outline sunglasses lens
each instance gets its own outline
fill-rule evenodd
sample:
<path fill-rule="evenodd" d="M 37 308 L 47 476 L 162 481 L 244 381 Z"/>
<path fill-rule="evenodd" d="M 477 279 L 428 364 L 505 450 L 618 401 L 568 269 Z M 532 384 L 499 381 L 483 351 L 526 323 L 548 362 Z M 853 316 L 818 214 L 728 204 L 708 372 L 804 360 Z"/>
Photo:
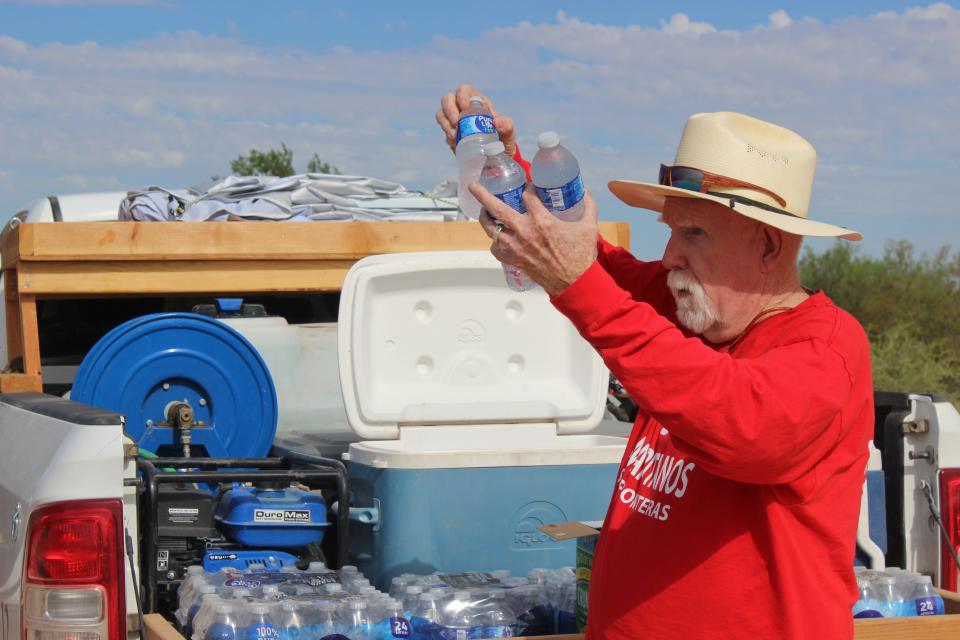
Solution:
<path fill-rule="evenodd" d="M 670 184 L 675 187 L 692 191 L 700 192 L 704 179 L 704 172 L 695 169 L 684 167 L 669 167 L 670 175 Z"/>

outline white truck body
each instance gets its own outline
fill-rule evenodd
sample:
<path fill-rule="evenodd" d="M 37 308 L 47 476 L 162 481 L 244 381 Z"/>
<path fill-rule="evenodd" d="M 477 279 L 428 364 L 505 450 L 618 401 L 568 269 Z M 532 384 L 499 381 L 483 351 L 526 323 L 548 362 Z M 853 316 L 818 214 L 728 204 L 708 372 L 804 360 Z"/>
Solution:
<path fill-rule="evenodd" d="M 136 478 L 133 458 L 125 458 L 121 424 L 83 425 L 9 405 L 0 399 L 0 592 L 2 640 L 22 640 L 21 581 L 23 577 L 28 524 L 34 511 L 49 504 L 107 498 L 123 500 L 125 526 L 133 540 L 137 540 L 136 500 L 133 487 L 125 487 L 124 479 Z M 322 324 L 294 326 L 278 319 L 230 320 L 230 324 L 255 343 L 263 344 L 263 357 L 272 370 L 289 372 L 276 378 L 281 405 L 278 437 L 297 435 L 334 448 L 350 442 L 336 371 L 336 325 Z M 902 458 L 905 568 L 930 575 L 939 583 L 941 568 L 940 534 L 930 515 L 920 483 L 927 482 L 939 502 L 939 470 L 960 467 L 960 414 L 951 404 L 923 395 L 909 395 L 909 414 L 902 420 L 905 431 Z M 56 208 L 45 198 L 7 223 L 114 220 L 123 192 L 60 197 Z M 128 560 L 122 559 L 125 568 L 124 611 L 125 628 L 130 638 L 138 637 L 134 587 Z M 606 421 L 597 432 L 626 435 L 630 425 Z M 323 421 L 334 426 L 332 433 L 310 433 L 309 423 L 314 425 L 318 410 Z M 0 360 L 7 362 L 5 345 L 0 346 Z"/>

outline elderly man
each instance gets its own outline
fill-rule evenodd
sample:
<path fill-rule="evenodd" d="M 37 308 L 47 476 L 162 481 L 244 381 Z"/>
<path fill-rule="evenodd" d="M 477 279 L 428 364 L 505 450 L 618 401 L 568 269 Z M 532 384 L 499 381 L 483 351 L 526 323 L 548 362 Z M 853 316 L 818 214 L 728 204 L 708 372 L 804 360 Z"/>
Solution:
<path fill-rule="evenodd" d="M 805 290 L 799 280 L 797 260 L 803 234 L 860 240 L 859 233 L 806 218 L 816 157 L 811 145 L 791 131 L 738 113 L 697 114 L 687 121 L 673 165 L 661 167 L 659 185 L 621 180 L 608 183 L 612 193 L 629 205 L 658 211 L 671 234 L 660 261 L 644 262 L 598 238 L 597 208 L 588 193 L 583 220 L 568 223 L 552 217 L 529 189 L 524 197 L 529 214 L 520 216 L 476 183 L 469 188 L 486 210 L 480 222 L 493 239 L 492 254 L 530 275 L 600 354 L 640 408 L 621 466 L 595 555 L 589 600 L 587 638 L 704 640 L 724 638 L 830 640 L 852 637 L 851 607 L 857 598 L 853 567 L 856 526 L 873 417 L 869 343 L 859 323 L 822 293 Z M 452 143 L 459 113 L 475 90 L 463 85 L 444 97 L 437 118 Z M 509 118 L 494 120 L 507 149 L 520 159 Z"/>

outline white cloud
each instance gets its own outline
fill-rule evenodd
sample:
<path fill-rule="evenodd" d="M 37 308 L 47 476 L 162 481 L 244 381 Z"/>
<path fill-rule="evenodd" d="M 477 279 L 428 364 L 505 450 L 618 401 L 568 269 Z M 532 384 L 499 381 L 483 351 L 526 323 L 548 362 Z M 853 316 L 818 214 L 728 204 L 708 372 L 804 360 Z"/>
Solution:
<path fill-rule="evenodd" d="M 669 21 L 663 23 L 662 29 L 665 33 L 674 34 L 687 34 L 700 35 L 706 33 L 712 33 L 716 32 L 716 28 L 711 24 L 704 22 L 692 22 L 686 13 L 677 13 L 672 15 Z"/>
<path fill-rule="evenodd" d="M 785 10 L 781 9 L 769 15 L 769 27 L 775 29 L 782 29 L 791 25 L 793 21 Z"/>
<path fill-rule="evenodd" d="M 10 212 L 39 195 L 75 189 L 77 175 L 94 188 L 108 175 L 123 187 L 191 184 L 227 170 L 229 159 L 250 149 L 288 144 L 301 168 L 313 153 L 347 171 L 398 179 L 423 189 L 455 173 L 455 165 L 433 120 L 441 94 L 466 81 L 489 93 L 501 112 L 515 117 L 523 150 L 530 156 L 538 132 L 554 128 L 580 157 L 584 175 L 605 210 L 624 211 L 601 186 L 614 177 L 654 179 L 658 163 L 672 160 L 682 125 L 690 112 L 738 110 L 788 126 L 811 140 L 821 157 L 813 210 L 836 212 L 835 221 L 855 228 L 868 211 L 872 219 L 902 215 L 904 198 L 915 214 L 946 220 L 958 212 L 944 189 L 957 165 L 960 126 L 951 115 L 960 111 L 960 12 L 944 4 L 894 14 L 854 17 L 827 23 L 789 17 L 784 10 L 769 15 L 762 27 L 741 31 L 722 30 L 679 13 L 661 25 L 598 24 L 557 12 L 555 20 L 536 24 L 521 21 L 463 40 L 440 36 L 413 48 L 360 52 L 343 45 L 323 52 L 259 47 L 232 38 L 191 32 L 167 33 L 124 45 L 47 43 L 32 45 L 0 34 L 0 166 L 17 176 L 4 178 L 0 210 Z"/>
<path fill-rule="evenodd" d="M 25 43 L 14 38 L 0 34 L 0 55 L 3 55 L 13 57 L 21 56 L 27 53 L 30 47 Z"/>
<path fill-rule="evenodd" d="M 102 6 L 159 6 L 168 7 L 172 6 L 169 2 L 162 0 L 0 0 L 0 4 L 15 4 L 39 6 L 93 6 L 97 5 Z"/>
<path fill-rule="evenodd" d="M 943 21 L 956 20 L 956 10 L 948 4 L 942 3 L 938 3 L 925 7 L 916 7 L 908 9 L 905 13 L 906 17 L 922 20 Z"/>

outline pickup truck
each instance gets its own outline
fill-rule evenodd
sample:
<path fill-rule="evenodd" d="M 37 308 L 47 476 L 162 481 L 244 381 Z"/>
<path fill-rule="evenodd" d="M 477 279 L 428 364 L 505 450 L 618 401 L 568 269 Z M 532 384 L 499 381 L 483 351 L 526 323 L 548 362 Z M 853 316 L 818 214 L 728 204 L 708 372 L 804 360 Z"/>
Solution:
<path fill-rule="evenodd" d="M 153 480 L 174 474 L 151 463 L 155 456 L 124 437 L 126 415 L 69 400 L 85 357 L 114 327 L 151 313 L 217 309 L 211 295 L 188 294 L 139 296 L 128 294 L 113 297 L 37 299 L 37 334 L 42 349 L 43 392 L 0 393 L 0 596 L 2 640 L 116 640 L 141 636 L 142 612 L 172 613 L 175 591 L 188 565 L 198 561 L 200 538 L 208 545 L 215 535 L 196 522 L 187 502 L 182 503 L 185 522 L 150 522 L 165 491 Z M 955 554 L 960 542 L 960 412 L 936 394 L 876 392 L 876 430 L 858 534 L 858 561 L 871 567 L 895 566 L 930 575 L 941 588 L 955 591 L 959 583 Z M 244 469 L 237 478 L 293 479 L 345 503 L 344 485 L 338 483 L 336 459 L 350 440 L 340 394 L 336 350 L 337 292 L 249 295 L 224 322 L 262 349 L 266 363 L 282 362 L 287 375 L 275 375 L 281 427 L 268 459 L 251 471 L 251 460 L 233 462 Z M 5 240 L 17 226 L 115 220 L 121 193 L 52 197 L 16 214 L 4 229 Z M 336 566 L 345 562 L 348 508 L 336 514 L 338 531 L 310 552 Z M 277 322 L 295 333 L 293 345 L 280 348 L 263 338 Z M 10 373 L 24 370 L 23 350 L 0 348 L 0 357 Z M 17 312 L 8 261 L 4 255 L 5 317 Z M 167 452 L 165 459 L 181 473 L 208 468 L 194 458 L 186 462 Z M 631 424 L 609 419 L 598 428 L 605 434 L 627 435 Z M 628 398 L 611 403 L 612 415 L 629 416 Z M 319 415 L 330 428 L 320 435 L 309 430 Z M 8 341 L 20 340 L 22 329 L 7 324 Z M 194 428 L 193 445 L 197 450 L 200 428 Z M 172 410 L 172 423 L 184 416 Z"/>

